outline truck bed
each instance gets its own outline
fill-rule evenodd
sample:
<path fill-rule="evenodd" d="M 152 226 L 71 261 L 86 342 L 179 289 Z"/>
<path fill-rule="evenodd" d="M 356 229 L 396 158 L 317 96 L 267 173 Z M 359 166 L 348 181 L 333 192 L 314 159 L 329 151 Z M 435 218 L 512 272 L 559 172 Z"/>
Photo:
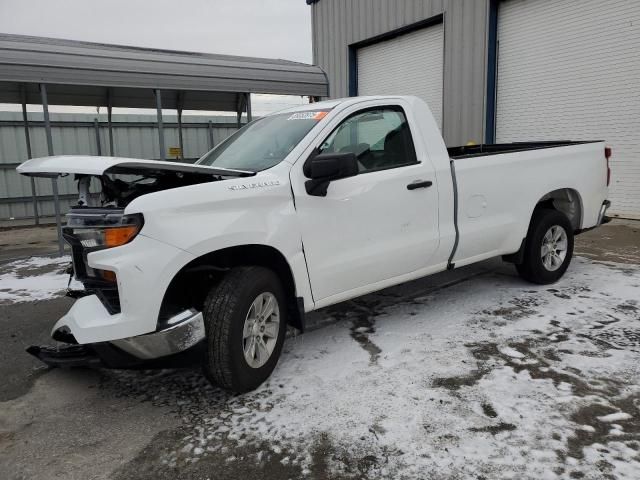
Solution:
<path fill-rule="evenodd" d="M 486 144 L 451 147 L 447 149 L 450 157 L 455 160 L 458 159 L 492 155 L 524 151 L 559 147 L 592 143 L 597 143 L 600 141 L 574 141 L 563 140 L 559 141 L 520 142 L 503 144 Z"/>

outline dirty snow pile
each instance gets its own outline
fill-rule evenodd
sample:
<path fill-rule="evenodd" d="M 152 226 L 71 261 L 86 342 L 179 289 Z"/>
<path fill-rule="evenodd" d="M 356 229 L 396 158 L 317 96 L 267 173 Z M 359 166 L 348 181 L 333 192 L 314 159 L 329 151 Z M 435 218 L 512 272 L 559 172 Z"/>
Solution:
<path fill-rule="evenodd" d="M 217 461 L 262 464 L 275 459 L 303 476 L 314 476 L 319 467 L 341 478 L 639 478 L 640 459 L 640 268 L 600 264 L 577 258 L 563 280 L 554 286 L 533 286 L 520 280 L 508 269 L 476 276 L 446 288 L 407 295 L 400 286 L 320 312 L 324 326 L 286 341 L 283 357 L 269 382 L 254 393 L 234 397 L 210 386 L 195 373 L 172 371 L 150 374 L 112 372 L 110 381 L 129 395 L 143 395 L 157 404 L 171 405 L 184 419 L 184 432 L 157 462 L 177 472 L 213 457 Z"/>
<path fill-rule="evenodd" d="M 2 266 L 0 270 L 0 304 L 5 304 L 50 299 L 60 295 L 68 287 L 69 275 L 64 273 L 65 268 L 70 264 L 70 256 L 62 257 L 32 257 L 28 259 L 15 261 Z"/>

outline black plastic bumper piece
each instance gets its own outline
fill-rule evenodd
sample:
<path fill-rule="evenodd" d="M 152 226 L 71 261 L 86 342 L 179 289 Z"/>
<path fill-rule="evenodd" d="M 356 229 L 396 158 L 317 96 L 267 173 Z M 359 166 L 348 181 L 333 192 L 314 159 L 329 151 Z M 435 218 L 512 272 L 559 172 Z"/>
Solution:
<path fill-rule="evenodd" d="M 67 345 L 58 347 L 46 346 L 30 346 L 25 350 L 49 366 L 62 368 L 85 367 L 117 369 L 137 369 L 178 368 L 191 367 L 200 363 L 204 352 L 204 342 L 199 343 L 188 349 L 172 355 L 149 360 L 141 360 L 106 342 L 82 345 Z"/>
<path fill-rule="evenodd" d="M 597 225 L 584 229 L 579 230 L 575 232 L 575 236 L 580 234 L 585 233 L 599 227 L 599 226 L 607 224 L 611 222 L 612 218 L 606 215 L 607 210 L 610 208 L 611 204 L 610 200 L 605 200 L 602 205 L 600 214 L 598 220 Z"/>
<path fill-rule="evenodd" d="M 99 367 L 104 365 L 95 352 L 91 347 L 84 345 L 69 345 L 61 347 L 41 346 L 30 346 L 25 350 L 30 354 L 34 356 L 46 364 L 52 367 L 70 368 L 75 367 Z"/>

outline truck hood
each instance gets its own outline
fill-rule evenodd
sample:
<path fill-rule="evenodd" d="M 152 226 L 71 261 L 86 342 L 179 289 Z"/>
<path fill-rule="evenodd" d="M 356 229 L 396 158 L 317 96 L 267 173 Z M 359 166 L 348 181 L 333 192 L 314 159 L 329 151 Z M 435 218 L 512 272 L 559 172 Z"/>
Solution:
<path fill-rule="evenodd" d="M 228 169 L 174 162 L 145 160 L 125 158 L 94 156 L 54 156 L 27 160 L 16 169 L 20 174 L 39 177 L 53 177 L 73 174 L 78 184 L 78 207 L 114 207 L 125 208 L 130 202 L 139 197 L 150 193 L 203 183 L 227 181 L 233 178 L 254 176 L 255 172 Z M 100 184 L 100 191 L 92 192 L 91 184 Z M 97 178 L 99 182 L 92 182 L 91 178 Z M 132 181 L 131 176 L 135 177 Z"/>
<path fill-rule="evenodd" d="M 18 166 L 16 170 L 22 175 L 33 176 L 54 177 L 59 175 L 72 174 L 99 176 L 110 173 L 117 174 L 135 174 L 142 175 L 154 172 L 179 172 L 198 175 L 204 175 L 244 177 L 256 175 L 254 172 L 196 165 L 185 163 L 127 158 L 98 156 L 70 156 L 54 156 L 31 159 Z"/>

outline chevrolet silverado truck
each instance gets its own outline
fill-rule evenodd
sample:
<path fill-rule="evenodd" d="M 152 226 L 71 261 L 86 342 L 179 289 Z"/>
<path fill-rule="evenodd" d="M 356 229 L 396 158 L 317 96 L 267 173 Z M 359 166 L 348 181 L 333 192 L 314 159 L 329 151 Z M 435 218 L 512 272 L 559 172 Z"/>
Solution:
<path fill-rule="evenodd" d="M 58 346 L 31 347 L 27 350 L 51 366 L 95 365 L 110 368 L 147 368 L 179 365 L 198 357 L 206 376 L 217 385 L 238 392 L 253 390 L 268 378 L 280 357 L 287 325 L 304 331 L 305 313 L 391 286 L 497 256 L 514 264 L 522 279 L 545 285 L 559 280 L 570 264 L 576 234 L 602 224 L 608 206 L 609 150 L 603 142 L 569 141 L 482 145 L 447 148 L 428 106 L 419 98 L 404 96 L 377 96 L 326 101 L 293 108 L 251 122 L 192 164 L 108 157 L 58 156 L 28 160 L 18 167 L 20 174 L 38 176 L 75 175 L 79 192 L 78 204 L 68 212 L 63 234 L 72 251 L 72 274 L 84 287 L 67 293 L 77 299 L 67 314 L 56 322 L 51 333 Z"/>

